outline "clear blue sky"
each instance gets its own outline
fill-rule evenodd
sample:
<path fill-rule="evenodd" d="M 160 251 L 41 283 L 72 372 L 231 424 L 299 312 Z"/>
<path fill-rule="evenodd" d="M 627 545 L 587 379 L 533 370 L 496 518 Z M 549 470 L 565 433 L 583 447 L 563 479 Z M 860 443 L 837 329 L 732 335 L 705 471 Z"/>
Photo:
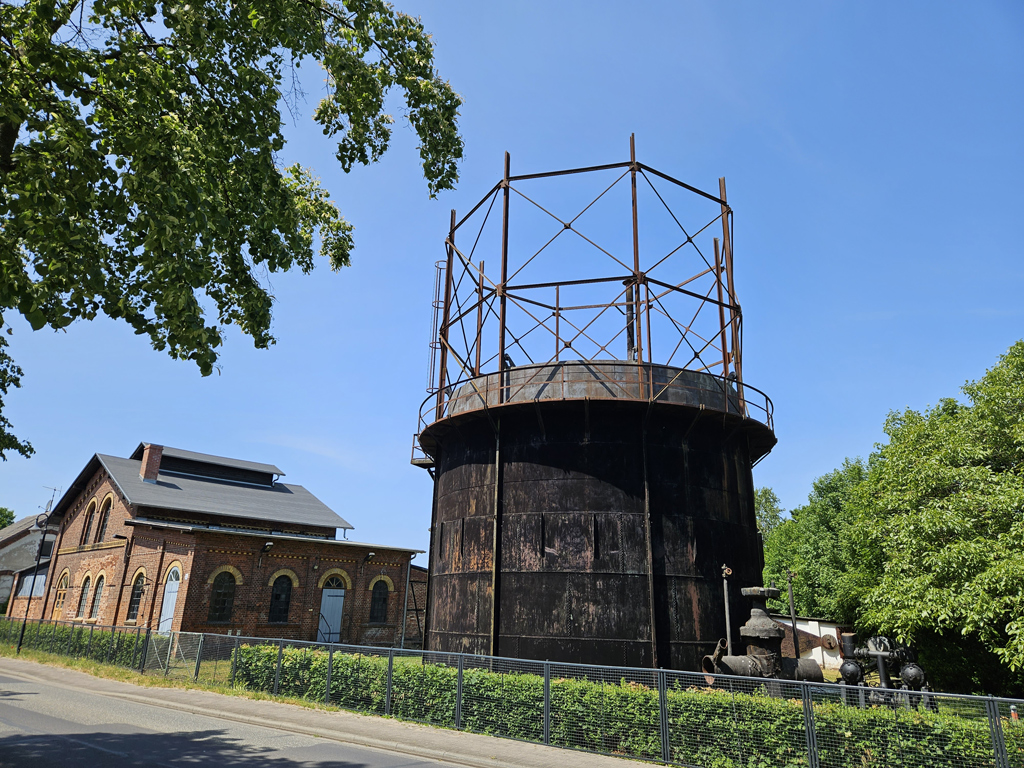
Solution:
<path fill-rule="evenodd" d="M 235 332 L 223 350 L 222 372 L 205 379 L 188 363 L 174 362 L 111 320 L 78 324 L 58 334 L 16 323 L 11 350 L 25 370 L 24 387 L 7 397 L 7 415 L 38 454 L 0 464 L 0 504 L 23 516 L 46 504 L 49 486 L 67 487 L 94 451 L 125 455 L 141 440 L 277 464 L 356 526 L 353 539 L 425 548 L 430 511 L 429 478 L 407 463 L 419 404 L 424 394 L 434 260 L 441 258 L 450 207 L 466 211 L 499 178 L 505 149 L 516 173 L 627 160 L 629 133 L 636 132 L 639 160 L 708 190 L 726 175 L 735 216 L 737 288 L 745 319 L 745 379 L 773 397 L 779 445 L 755 470 L 756 484 L 773 486 L 788 509 L 805 501 L 812 480 L 883 440 L 882 423 L 890 409 L 923 408 L 982 374 L 1024 331 L 1024 258 L 1020 231 L 1024 198 L 1024 5 L 1018 2 L 954 3 L 497 3 L 401 1 L 399 7 L 421 17 L 436 41 L 438 67 L 465 99 L 461 128 L 467 145 L 459 188 L 431 202 L 419 173 L 412 131 L 398 119 L 392 150 L 380 164 L 344 175 L 333 160 L 333 148 L 309 120 L 320 87 L 317 73 L 305 68 L 307 100 L 286 132 L 291 142 L 282 159 L 314 166 L 357 232 L 353 267 L 335 275 L 323 265 L 312 275 L 274 275 L 276 348 L 259 352 Z"/>

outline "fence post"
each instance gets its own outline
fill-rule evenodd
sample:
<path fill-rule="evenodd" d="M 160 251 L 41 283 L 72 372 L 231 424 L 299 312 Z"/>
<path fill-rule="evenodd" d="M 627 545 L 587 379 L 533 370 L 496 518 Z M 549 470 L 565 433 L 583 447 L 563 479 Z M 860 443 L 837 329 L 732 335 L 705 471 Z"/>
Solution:
<path fill-rule="evenodd" d="M 205 638 L 205 634 L 200 634 L 195 666 L 194 671 L 194 681 L 198 681 L 199 674 L 204 643 Z"/>
<path fill-rule="evenodd" d="M 144 674 L 145 670 L 146 656 L 147 658 L 151 636 L 151 628 L 148 628 L 140 655 L 139 672 L 140 674 Z M 141 628 L 139 628 L 140 632 Z"/>
<path fill-rule="evenodd" d="M 463 678 L 464 666 L 464 657 L 460 654 L 458 658 L 457 673 L 456 706 L 455 704 L 455 729 L 461 729 L 462 711 Z"/>
<path fill-rule="evenodd" d="M 995 768 L 1011 768 L 1004 737 L 998 703 L 993 697 L 989 696 L 985 701 L 995 760 Z"/>
<path fill-rule="evenodd" d="M 805 683 L 801 683 L 801 694 L 803 706 L 805 737 L 808 754 L 808 764 L 809 768 L 820 768 L 820 762 L 819 758 L 813 707 L 813 702 L 809 685 Z"/>
<path fill-rule="evenodd" d="M 166 661 L 164 668 L 164 675 L 166 678 L 169 674 L 170 664 L 173 653 L 175 633 L 172 631 L 168 633 L 168 651 Z M 180 633 L 179 635 L 179 644 L 180 642 Z"/>
<path fill-rule="evenodd" d="M 278 695 L 283 653 L 283 640 L 279 640 L 279 650 L 276 667 L 273 691 L 273 695 Z"/>
<path fill-rule="evenodd" d="M 64 656 L 69 656 L 70 654 L 71 645 L 74 632 L 74 621 L 69 625 L 68 640 L 65 649 Z"/>
<path fill-rule="evenodd" d="M 325 691 L 325 701 L 324 703 L 329 705 L 331 701 L 330 697 L 331 679 L 332 675 L 333 657 L 334 649 L 332 644 L 329 648 L 328 664 L 327 669 Z"/>
<path fill-rule="evenodd" d="M 660 723 L 660 734 L 661 740 L 662 762 L 667 763 L 671 762 L 671 752 L 669 726 L 668 706 L 667 695 L 667 673 L 663 670 L 657 670 L 657 682 L 659 697 Z"/>
<path fill-rule="evenodd" d="M 139 640 L 141 632 L 141 628 L 139 625 L 136 630 L 136 634 L 133 646 L 130 664 L 129 665 L 129 669 L 134 669 L 136 665 L 135 662 L 138 649 Z"/>
<path fill-rule="evenodd" d="M 543 684 L 543 743 L 547 745 L 550 743 L 550 662 L 544 661 Z"/>
<path fill-rule="evenodd" d="M 390 715 L 392 706 L 393 665 L 394 659 L 394 648 L 389 649 L 386 687 L 385 710 L 385 715 Z"/>
<path fill-rule="evenodd" d="M 90 657 L 92 640 L 95 628 L 95 623 L 90 628 L 89 638 L 87 643 L 87 647 L 84 655 L 87 660 Z"/>
<path fill-rule="evenodd" d="M 111 627 L 111 635 L 104 662 L 109 664 L 111 656 L 112 656 L 116 645 L 117 637 L 117 632 L 116 627 Z"/>
<path fill-rule="evenodd" d="M 58 623 L 55 619 L 54 624 L 54 629 L 51 635 L 51 639 L 49 647 L 48 652 L 52 654 L 53 652 L 53 648 L 56 638 L 58 627 Z"/>
<path fill-rule="evenodd" d="M 237 667 L 237 659 L 239 652 L 239 646 L 240 642 L 237 636 L 235 639 L 231 660 L 231 666 L 229 683 L 229 687 L 233 689 L 234 685 Z"/>

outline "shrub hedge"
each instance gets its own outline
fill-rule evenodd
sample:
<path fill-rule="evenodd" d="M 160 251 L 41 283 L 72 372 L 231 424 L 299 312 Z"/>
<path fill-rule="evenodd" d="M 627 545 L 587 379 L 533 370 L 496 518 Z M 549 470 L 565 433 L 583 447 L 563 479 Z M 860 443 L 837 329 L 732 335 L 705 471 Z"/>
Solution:
<path fill-rule="evenodd" d="M 21 647 L 66 656 L 70 656 L 127 667 L 136 667 L 141 660 L 142 649 L 146 636 L 146 632 L 127 628 L 103 629 L 81 624 L 59 624 L 28 622 Z M 0 641 L 16 644 L 22 622 L 3 618 L 0 622 Z"/>
<path fill-rule="evenodd" d="M 673 761 L 708 768 L 794 768 L 807 765 L 802 700 L 768 696 L 765 692 L 735 694 L 719 689 L 684 688 L 675 683 L 667 692 L 671 756 Z M 956 712 L 935 712 L 889 707 L 858 708 L 830 701 L 813 704 L 821 768 L 856 766 L 992 766 L 994 757 L 988 722 L 981 707 L 971 716 Z M 613 684 L 575 678 L 558 678 L 550 681 L 550 744 L 657 760 L 661 759 L 659 691 L 626 680 Z M 542 741 L 543 679 L 540 675 L 501 673 L 476 668 L 463 671 L 462 727 L 467 730 L 532 741 Z M 418 657 L 395 657 L 392 670 L 392 716 L 454 728 L 458 670 L 453 666 L 425 663 Z M 383 715 L 387 688 L 388 657 L 335 652 L 331 666 L 331 702 L 343 707 Z M 328 653 L 312 648 L 286 648 L 282 655 L 279 694 L 324 701 L 327 679 Z M 236 686 L 272 693 L 278 653 L 277 645 L 242 645 L 236 661 Z M 1024 765 L 1024 728 L 1009 719 L 1004 720 L 1004 733 L 1012 766 Z"/>
<path fill-rule="evenodd" d="M 990 728 L 979 700 L 941 699 L 938 712 L 892 707 L 857 708 L 834 701 L 815 701 L 813 708 L 821 768 L 857 766 L 903 766 L 919 768 L 995 766 Z M 802 700 L 767 694 L 763 689 L 733 694 L 726 690 L 683 686 L 675 681 L 666 692 L 672 761 L 704 768 L 794 768 L 808 765 Z M 550 682 L 550 744 L 655 760 L 661 760 L 659 691 L 624 679 L 614 684 L 581 678 L 552 678 Z M 543 740 L 544 681 L 541 675 L 493 672 L 485 668 L 465 668 L 463 675 L 461 728 L 472 731 L 537 742 Z M 457 667 L 426 662 L 419 656 L 395 656 L 391 663 L 392 717 L 455 728 L 458 676 Z M 81 625 L 28 624 L 23 647 L 131 667 L 139 666 L 145 634 L 131 630 L 92 629 Z M 330 700 L 335 706 L 384 715 L 389 658 L 336 651 L 330 665 Z M 290 647 L 283 649 L 278 695 L 317 701 L 325 700 L 328 672 L 328 652 L 313 648 Z M 241 644 L 235 660 L 235 687 L 273 693 L 279 649 L 277 644 Z M 1024 768 L 1024 722 L 1003 719 L 1003 731 L 1011 766 Z M 0 618 L 0 642 L 16 643 L 21 622 Z"/>

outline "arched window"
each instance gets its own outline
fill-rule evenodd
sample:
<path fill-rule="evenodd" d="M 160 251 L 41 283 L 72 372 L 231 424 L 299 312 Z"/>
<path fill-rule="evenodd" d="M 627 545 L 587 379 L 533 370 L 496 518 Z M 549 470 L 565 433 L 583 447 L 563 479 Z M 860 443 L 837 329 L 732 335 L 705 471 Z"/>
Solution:
<path fill-rule="evenodd" d="M 88 509 L 85 525 L 80 543 L 82 546 L 88 543 L 90 534 L 92 529 L 92 525 L 95 514 L 95 503 L 91 503 Z"/>
<path fill-rule="evenodd" d="M 105 577 L 101 575 L 97 580 L 91 607 L 89 618 L 94 620 L 98 617 L 100 605 L 105 584 Z"/>
<path fill-rule="evenodd" d="M 139 573 L 132 586 L 132 587 L 126 620 L 133 621 L 137 620 L 145 585 L 145 574 Z"/>
<path fill-rule="evenodd" d="M 212 591 L 208 616 L 208 622 L 212 623 L 223 622 L 229 622 L 231 618 L 236 585 L 235 576 L 227 570 L 218 574 L 214 580 L 212 587 Z"/>
<path fill-rule="evenodd" d="M 58 582 L 55 595 L 55 601 L 53 607 L 51 618 L 53 620 L 59 620 L 65 603 L 69 584 L 69 576 L 68 572 L 64 572 L 61 576 Z"/>
<path fill-rule="evenodd" d="M 87 603 L 88 594 L 90 589 L 91 583 L 90 577 L 86 577 L 82 584 L 79 602 L 77 608 L 76 617 L 80 618 L 84 616 Z"/>
<path fill-rule="evenodd" d="M 107 528 L 112 504 L 110 499 L 108 498 L 104 503 L 98 518 L 95 542 L 99 542 L 103 541 Z"/>
<path fill-rule="evenodd" d="M 326 579 L 323 585 L 323 589 L 345 589 L 346 587 L 345 583 L 340 576 L 332 575 Z"/>
<path fill-rule="evenodd" d="M 387 583 L 382 580 L 374 584 L 372 591 L 371 603 L 369 621 L 372 623 L 385 623 L 387 620 L 387 607 L 389 592 L 389 588 Z"/>
<path fill-rule="evenodd" d="M 269 616 L 269 623 L 287 623 L 292 586 L 292 582 L 290 577 L 286 575 L 281 575 L 273 583 Z"/>

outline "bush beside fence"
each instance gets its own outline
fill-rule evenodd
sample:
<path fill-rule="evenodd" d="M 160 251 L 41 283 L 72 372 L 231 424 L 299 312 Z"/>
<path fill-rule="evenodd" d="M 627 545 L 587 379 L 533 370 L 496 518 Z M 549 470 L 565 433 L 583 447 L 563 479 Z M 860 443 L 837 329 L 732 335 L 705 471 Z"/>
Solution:
<path fill-rule="evenodd" d="M 21 647 L 66 656 L 83 658 L 124 667 L 136 667 L 141 658 L 147 633 L 139 628 L 96 627 L 88 624 L 31 622 L 26 625 Z M 3 618 L 0 622 L 0 641 L 15 645 L 21 630 L 21 622 Z"/>
<path fill-rule="evenodd" d="M 34 622 L 27 626 L 23 647 L 333 705 L 359 711 L 534 742 L 707 768 L 894 766 L 980 768 L 1024 768 L 1024 728 L 1010 713 L 1011 700 L 934 694 L 927 709 L 920 694 L 899 693 L 886 705 L 862 708 L 842 702 L 839 686 L 728 678 L 710 679 L 693 673 L 633 669 L 616 669 L 460 655 L 179 633 L 160 635 L 133 628 L 109 628 Z M 0 618 L 0 642 L 16 643 L 21 623 Z"/>
<path fill-rule="evenodd" d="M 806 766 L 810 763 L 803 739 L 804 719 L 802 700 L 773 697 L 763 690 L 739 694 L 717 689 L 686 687 L 677 682 L 666 692 L 672 762 L 703 766 Z M 861 709 L 831 700 L 813 703 L 819 765 L 823 768 L 876 765 L 941 766 L 984 766 L 995 765 L 989 720 L 956 714 L 886 706 Z M 455 727 L 458 673 L 454 665 L 422 664 L 419 658 L 378 656 L 288 647 L 281 652 L 280 694 L 325 702 L 329 661 L 331 669 L 331 702 L 347 708 L 382 714 L 386 711 L 388 667 L 391 663 L 391 716 Z M 616 684 L 563 678 L 550 680 L 550 744 L 650 759 L 661 759 L 659 691 L 623 680 Z M 540 713 L 544 700 L 544 679 L 541 675 L 496 673 L 483 669 L 468 669 L 463 672 L 462 700 L 461 729 L 531 741 L 542 741 Z M 240 645 L 234 682 L 250 690 L 272 692 L 279 651 L 278 646 Z M 1007 720 L 1005 732 L 1007 751 L 1018 758 L 1011 765 L 1024 762 L 1024 730 Z"/>

